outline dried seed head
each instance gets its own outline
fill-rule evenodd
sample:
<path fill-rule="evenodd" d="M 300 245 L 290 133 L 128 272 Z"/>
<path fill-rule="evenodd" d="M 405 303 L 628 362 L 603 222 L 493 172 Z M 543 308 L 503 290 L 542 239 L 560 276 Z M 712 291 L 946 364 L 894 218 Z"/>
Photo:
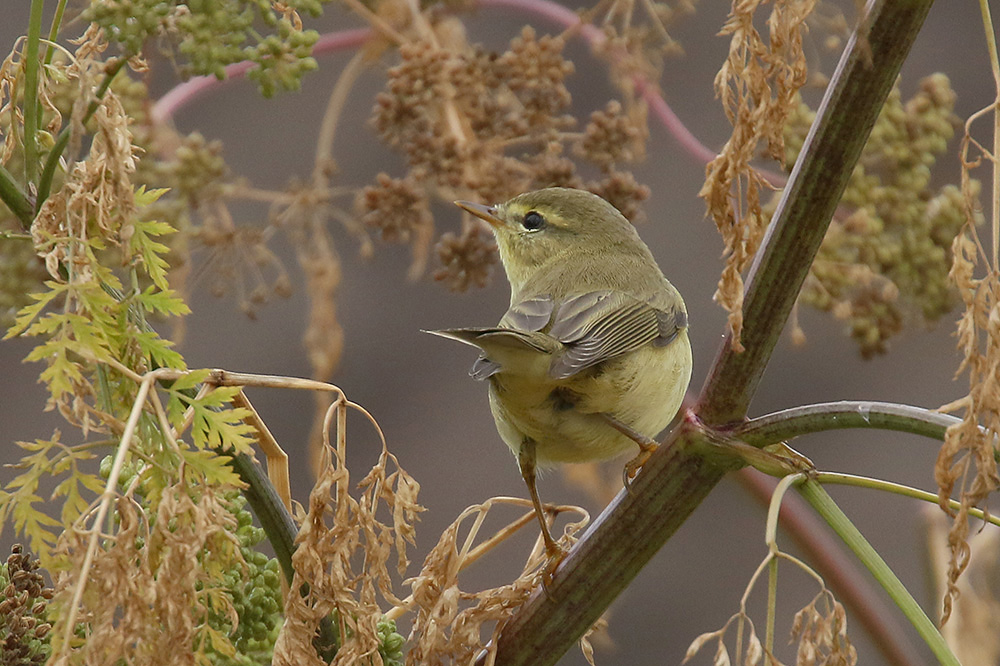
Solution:
<path fill-rule="evenodd" d="M 648 132 L 642 107 L 634 106 L 635 111 L 627 115 L 619 101 L 611 100 L 604 109 L 593 112 L 577 150 L 583 157 L 608 171 L 617 164 L 631 163 L 644 159 L 645 143 Z M 641 118 L 633 117 L 639 113 Z"/>
<path fill-rule="evenodd" d="M 434 272 L 434 279 L 443 282 L 451 291 L 463 292 L 473 286 L 484 287 L 489 283 L 493 267 L 498 261 L 498 254 L 492 234 L 477 225 L 469 225 L 459 237 L 450 232 L 443 234 L 436 247 L 442 268 Z"/>

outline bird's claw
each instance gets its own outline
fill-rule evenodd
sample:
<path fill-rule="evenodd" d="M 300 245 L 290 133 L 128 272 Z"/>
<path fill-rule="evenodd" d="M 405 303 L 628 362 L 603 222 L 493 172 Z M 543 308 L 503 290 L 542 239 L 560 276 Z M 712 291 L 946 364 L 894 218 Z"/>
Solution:
<path fill-rule="evenodd" d="M 546 547 L 547 559 L 541 571 L 541 582 L 543 590 L 547 596 L 549 593 L 549 589 L 558 568 L 567 555 L 569 553 L 553 542 L 551 545 Z"/>
<path fill-rule="evenodd" d="M 641 469 L 649 459 L 658 446 L 654 444 L 651 446 L 644 446 L 640 445 L 640 452 L 632 459 L 627 462 L 623 469 L 623 485 L 629 493 L 633 492 L 631 486 L 633 481 Z"/>

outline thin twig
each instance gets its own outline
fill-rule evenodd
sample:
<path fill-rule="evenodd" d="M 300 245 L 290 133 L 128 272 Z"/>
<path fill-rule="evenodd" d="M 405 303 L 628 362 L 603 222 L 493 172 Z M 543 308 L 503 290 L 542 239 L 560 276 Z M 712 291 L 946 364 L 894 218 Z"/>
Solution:
<path fill-rule="evenodd" d="M 317 147 L 314 165 L 314 182 L 328 185 L 330 166 L 335 163 L 333 157 L 333 145 L 339 120 L 352 88 L 361 72 L 364 61 L 364 54 L 360 52 L 352 57 L 341 72 L 329 98 L 320 127 L 317 139 Z"/>

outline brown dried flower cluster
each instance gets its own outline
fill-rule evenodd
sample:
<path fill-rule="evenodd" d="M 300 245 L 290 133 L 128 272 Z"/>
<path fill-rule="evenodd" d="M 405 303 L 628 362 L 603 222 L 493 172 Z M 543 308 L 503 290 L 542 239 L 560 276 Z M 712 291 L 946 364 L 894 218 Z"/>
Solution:
<path fill-rule="evenodd" d="M 308 585 L 308 594 L 290 593 L 285 596 L 285 622 L 274 648 L 275 666 L 297 664 L 320 665 L 324 663 L 317 655 L 313 640 L 322 620 L 334 614 L 341 642 L 333 664 L 359 664 L 377 654 L 379 645 L 378 624 L 383 614 L 378 598 L 398 607 L 404 603 L 392 590 L 393 578 L 389 572 L 390 558 L 395 550 L 395 569 L 402 576 L 409 562 L 406 553 L 407 544 L 414 544 L 414 524 L 422 507 L 416 502 L 420 485 L 400 467 L 396 458 L 383 447 L 379 460 L 359 484 L 361 494 L 358 500 L 351 496 L 349 472 L 346 466 L 346 436 L 341 428 L 348 404 L 341 396 L 327 412 L 327 427 L 336 416 L 338 427 L 333 445 L 327 438 L 321 473 L 311 493 L 307 513 L 298 517 L 301 525 L 293 558 L 295 573 L 290 590 L 301 590 L 304 583 Z M 384 510 L 390 517 L 387 523 L 378 515 Z"/>
<path fill-rule="evenodd" d="M 527 26 L 504 53 L 494 54 L 467 44 L 462 33 L 444 20 L 399 47 L 400 63 L 388 70 L 386 89 L 378 95 L 371 122 L 384 142 L 404 153 L 409 171 L 401 181 L 411 189 L 422 188 L 428 205 L 431 198 L 471 198 L 493 203 L 503 201 L 520 192 L 554 185 L 582 187 L 575 162 L 564 156 L 564 147 L 571 146 L 574 154 L 602 169 L 605 178 L 586 187 L 608 198 L 628 216 L 635 218 L 649 192 L 619 167 L 642 159 L 647 135 L 645 111 L 639 103 L 610 102 L 605 109 L 594 113 L 583 134 L 570 134 L 576 119 L 565 114 L 572 99 L 565 83 L 574 66 L 563 57 L 564 37 L 540 36 Z M 442 237 L 436 250 L 443 264 L 434 277 L 455 290 L 486 283 L 495 260 L 478 235 L 467 230 Z M 376 188 L 366 188 L 360 210 L 371 224 L 394 227 L 424 218 L 416 215 L 417 200 L 372 200 L 389 183 L 380 175 Z M 389 233 L 389 237 L 412 240 L 415 258 L 426 256 L 421 244 L 430 242 L 430 235 Z M 417 260 L 412 274 L 422 269 Z"/>
<path fill-rule="evenodd" d="M 25 552 L 21 544 L 15 544 L 4 564 L 0 566 L 0 588 L 2 595 L 0 602 L 0 666 L 39 666 L 47 661 L 49 654 L 47 639 L 52 627 L 47 621 L 47 603 L 53 596 L 53 590 L 45 584 L 44 576 L 39 572 L 39 561 L 29 553 Z"/>
<path fill-rule="evenodd" d="M 950 555 L 942 621 L 947 621 L 959 589 L 956 583 L 969 564 L 972 553 L 968 542 L 970 530 L 968 508 L 982 505 L 1000 486 L 1000 472 L 997 460 L 997 442 L 1000 435 L 1000 276 L 1000 239 L 994 236 L 988 244 L 982 243 L 977 226 L 979 217 L 978 184 L 972 177 L 972 171 L 986 162 L 996 161 L 996 157 L 972 137 L 972 127 L 976 120 L 997 113 L 992 105 L 973 114 L 966 122 L 961 151 L 962 165 L 962 192 L 966 220 L 952 245 L 953 263 L 950 276 L 958 290 L 964 309 L 957 326 L 958 348 L 964 357 L 957 374 L 968 373 L 969 388 L 968 395 L 940 408 L 944 411 L 964 410 L 961 422 L 949 428 L 935 466 L 935 478 L 939 487 L 939 505 L 954 518 L 948 536 Z M 948 502 L 957 488 L 962 508 L 951 512 Z M 994 218 L 1000 210 L 1000 191 L 992 194 Z M 993 219 L 994 230 L 998 221 Z"/>
<path fill-rule="evenodd" d="M 482 504 L 469 507 L 445 530 L 437 544 L 428 555 L 419 574 L 408 582 L 413 590 L 412 598 L 416 613 L 411 634 L 412 645 L 407 654 L 407 664 L 439 665 L 472 663 L 485 650 L 488 664 L 495 656 L 498 637 L 506 622 L 539 584 L 542 575 L 540 553 L 533 553 L 520 575 L 509 584 L 476 592 L 463 591 L 459 585 L 459 573 L 476 556 L 472 555 L 478 528 L 492 508 L 507 502 L 493 498 Z M 578 530 L 585 526 L 587 519 L 585 515 L 581 521 L 567 525 L 562 541 L 565 548 L 571 545 Z M 460 536 L 461 526 L 474 518 L 473 525 L 464 540 Z"/>
<path fill-rule="evenodd" d="M 646 118 L 628 118 L 619 100 L 612 100 L 601 110 L 594 111 L 584 132 L 584 136 L 578 147 L 579 153 L 595 164 L 606 170 L 610 170 L 616 163 L 632 163 L 644 159 Z M 633 107 L 636 112 L 643 113 L 643 107 Z"/>
<path fill-rule="evenodd" d="M 68 567 L 56 576 L 56 602 L 69 609 L 77 588 L 83 586 L 89 593 L 83 596 L 79 617 L 86 618 L 89 634 L 76 651 L 85 663 L 108 664 L 121 660 L 153 664 L 181 662 L 209 649 L 206 632 L 212 631 L 202 620 L 210 612 L 232 613 L 222 592 L 222 573 L 240 562 L 236 520 L 222 499 L 223 487 L 199 484 L 198 489 L 181 481 L 165 489 L 155 516 L 145 516 L 135 499 L 126 494 L 115 501 L 116 529 L 113 534 L 104 534 L 99 548 L 92 549 L 90 531 L 67 530 L 59 545 Z M 64 623 L 74 616 L 64 613 L 55 627 L 55 637 L 71 635 Z M 53 651 L 66 651 L 69 646 L 54 640 Z M 88 569 L 84 564 L 92 551 L 93 558 Z"/>
<path fill-rule="evenodd" d="M 445 283 L 452 291 L 464 292 L 471 287 L 484 287 L 488 282 L 492 266 L 497 263 L 496 245 L 491 233 L 477 225 L 466 225 L 460 237 L 449 231 L 443 234 L 437 245 L 438 258 L 442 268 L 434 272 L 434 278 Z"/>
<path fill-rule="evenodd" d="M 792 638 L 798 640 L 796 664 L 837 664 L 845 666 L 854 666 L 857 662 L 857 653 L 847 633 L 847 617 L 843 605 L 833 597 L 829 590 L 823 589 L 811 602 L 796 614 L 792 629 Z"/>
<path fill-rule="evenodd" d="M 382 239 L 389 242 L 408 243 L 412 245 L 413 257 L 410 272 L 413 279 L 423 273 L 427 259 L 427 253 L 434 230 L 433 217 L 430 212 L 428 198 L 425 190 L 412 175 L 402 179 L 395 179 L 381 172 L 376 179 L 376 185 L 363 188 L 356 197 L 355 207 L 363 223 L 379 231 Z"/>

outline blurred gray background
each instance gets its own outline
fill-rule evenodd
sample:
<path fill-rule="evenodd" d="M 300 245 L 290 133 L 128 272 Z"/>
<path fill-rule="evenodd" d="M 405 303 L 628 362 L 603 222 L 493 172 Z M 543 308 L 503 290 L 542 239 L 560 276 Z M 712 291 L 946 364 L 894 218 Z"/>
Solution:
<path fill-rule="evenodd" d="M 401 464 L 422 484 L 422 513 L 411 575 L 444 528 L 467 506 L 495 495 L 526 495 L 513 458 L 497 436 L 486 400 L 486 388 L 465 375 L 476 354 L 420 332 L 424 329 L 492 324 L 506 310 L 507 284 L 498 277 L 490 288 L 456 296 L 428 278 L 407 282 L 408 249 L 377 243 L 372 261 L 360 258 L 357 242 L 340 229 L 334 232 L 344 271 L 337 307 L 346 335 L 344 357 L 333 381 L 377 418 Z M 689 643 L 700 633 L 718 628 L 736 611 L 747 580 L 765 554 L 764 510 L 729 478 L 719 486 L 609 610 L 611 645 L 598 648 L 598 664 L 679 664 Z M 837 320 L 804 308 L 801 319 L 809 342 L 795 349 L 787 336 L 779 343 L 751 410 L 752 416 L 811 402 L 845 399 L 888 400 L 935 408 L 964 394 L 966 381 L 952 379 L 959 360 L 953 335 L 955 315 L 928 330 L 910 326 L 886 356 L 863 362 Z M 698 391 L 721 339 L 726 315 L 711 301 L 721 266 L 721 243 L 698 195 L 705 168 L 683 152 L 653 120 L 647 158 L 635 175 L 653 189 L 640 230 L 665 272 L 684 295 L 689 309 L 695 362 L 692 389 Z M 228 165 L 256 187 L 279 189 L 311 171 L 319 122 L 331 89 L 350 53 L 322 57 L 319 70 L 305 77 L 302 91 L 263 101 L 249 81 L 234 82 L 186 106 L 175 118 L 176 128 L 223 140 Z M 240 313 L 234 299 L 209 297 L 208 282 L 196 283 L 183 351 L 190 366 L 302 376 L 310 372 L 300 340 L 304 324 L 304 293 L 262 307 L 253 322 Z M 727 16 L 729 3 L 706 1 L 671 30 L 686 54 L 668 59 L 661 84 L 668 102 L 693 133 L 715 150 L 730 131 L 711 85 L 729 42 L 715 35 Z M 970 2 L 938 2 L 902 72 L 903 98 L 912 96 L 922 75 L 946 71 L 959 97 L 957 113 L 963 118 L 991 101 L 991 82 L 978 7 Z M 933 490 L 934 441 L 881 432 L 845 431 L 802 439 L 794 444 L 822 469 L 873 475 Z M 860 490 L 832 488 L 834 497 L 928 609 L 939 607 L 926 586 L 924 533 L 916 502 Z M 59 420 L 41 412 L 46 393 L 36 381 L 40 366 L 21 364 L 32 343 L 18 340 L 0 343 L 0 462 L 20 457 L 12 442 L 50 436 Z M 381 83 L 378 71 L 365 74 L 353 91 L 333 150 L 342 171 L 336 183 L 364 185 L 380 170 L 399 176 L 403 161 L 380 144 L 365 122 Z M 294 496 L 303 502 L 312 483 L 304 452 L 313 406 L 312 396 L 300 392 L 254 389 L 249 396 L 291 458 Z M 568 50 L 578 69 L 568 82 L 577 115 L 586 115 L 616 95 L 603 66 L 577 41 Z M 466 17 L 470 39 L 500 50 L 526 21 L 544 35 L 559 28 L 506 10 L 490 9 Z M 526 534 L 464 573 L 464 589 L 500 584 L 518 572 L 534 534 Z M 779 583 L 779 646 L 795 613 L 816 591 L 811 580 L 787 567 Z M 349 423 L 349 465 L 359 480 L 377 454 L 369 426 L 353 416 Z M 545 501 L 581 504 L 595 516 L 604 508 L 555 473 L 542 478 L 539 489 Z M 28 2 L 5 1 L 0 41 L 6 51 L 27 24 Z M 332 6 L 310 26 L 322 31 L 359 25 Z M 941 182 L 959 181 L 956 140 L 937 170 Z M 859 626 L 851 631 L 864 664 L 882 663 Z M 439 206 L 435 218 L 438 231 L 458 230 L 459 211 Z M 151 85 L 159 96 L 176 82 L 167 66 L 157 69 Z M 265 208 L 236 208 L 242 222 L 260 224 Z M 761 585 L 751 607 L 762 631 L 765 588 Z M 571 650 L 560 664 L 585 664 L 578 650 Z M 0 538 L 4 552 L 15 539 L 8 525 Z M 696 662 L 711 663 L 711 645 Z M 300 278 L 287 251 L 293 283 Z M 0 468 L 0 480 L 12 478 L 13 470 Z M 619 460 L 606 470 L 617 475 Z"/>

